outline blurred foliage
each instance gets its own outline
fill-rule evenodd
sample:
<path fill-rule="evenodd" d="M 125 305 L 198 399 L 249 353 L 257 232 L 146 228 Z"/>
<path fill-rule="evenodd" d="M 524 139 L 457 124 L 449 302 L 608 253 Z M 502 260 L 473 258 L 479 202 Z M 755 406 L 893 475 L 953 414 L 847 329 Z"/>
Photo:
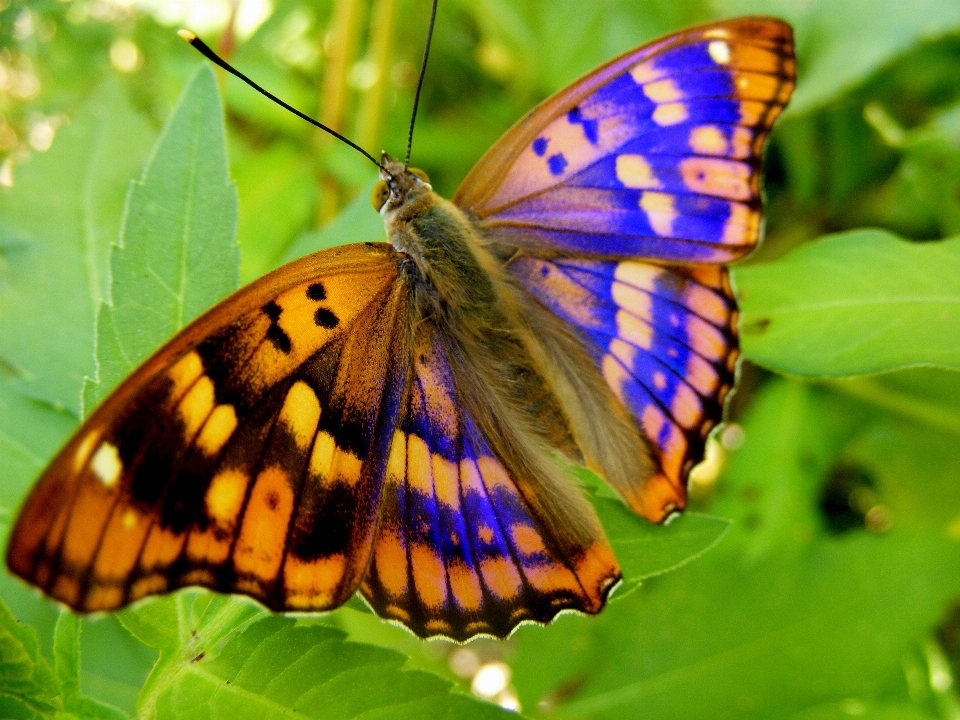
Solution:
<path fill-rule="evenodd" d="M 693 512 L 663 528 L 641 524 L 597 486 L 595 500 L 629 581 L 598 618 L 564 616 L 548 628 L 523 627 L 507 642 L 424 643 L 353 604 L 321 619 L 274 618 L 245 601 L 186 591 L 112 615 L 75 621 L 4 572 L 0 577 L 0 715 L 7 717 L 287 717 L 294 708 L 314 717 L 494 717 L 500 710 L 467 697 L 472 689 L 531 717 L 959 718 L 955 678 L 960 668 L 960 272 L 960 8 L 954 0 L 764 0 L 554 0 L 446 0 L 441 4 L 412 155 L 445 197 L 500 134 L 538 101 L 619 52 L 692 23 L 754 11 L 780 15 L 796 27 L 800 81 L 793 104 L 774 132 L 767 160 L 767 238 L 734 276 L 743 303 L 744 361 L 728 427 L 714 439 L 692 482 Z M 369 150 L 402 155 L 429 5 L 426 0 L 155 1 L 151 0 L 0 0 L 0 527 L 4 535 L 29 485 L 92 403 L 173 330 L 237 284 L 312 249 L 382 237 L 382 225 L 366 199 L 375 173 L 368 161 L 218 73 L 226 123 L 222 125 L 211 71 L 172 31 L 187 24 L 250 76 L 295 106 L 345 132 Z M 140 257 L 169 251 L 177 234 L 190 237 L 186 261 L 144 291 Z M 157 206 L 182 207 L 207 202 L 206 223 L 155 216 Z M 203 187 L 177 191 L 176 174 L 196 171 Z M 484 671 L 507 682 L 494 693 L 478 681 Z M 190 127 L 204 138 L 200 151 L 182 145 Z M 175 281 L 183 291 L 171 302 L 162 287 Z"/>

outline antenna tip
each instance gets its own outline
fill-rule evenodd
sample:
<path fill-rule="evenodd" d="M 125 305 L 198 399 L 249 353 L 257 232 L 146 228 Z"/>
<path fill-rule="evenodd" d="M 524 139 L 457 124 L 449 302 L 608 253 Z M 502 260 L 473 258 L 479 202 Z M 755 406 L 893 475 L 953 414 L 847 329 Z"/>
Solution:
<path fill-rule="evenodd" d="M 192 32 L 186 29 L 179 29 L 177 32 L 178 36 L 179 36 L 187 42 L 192 44 L 198 37 Z"/>

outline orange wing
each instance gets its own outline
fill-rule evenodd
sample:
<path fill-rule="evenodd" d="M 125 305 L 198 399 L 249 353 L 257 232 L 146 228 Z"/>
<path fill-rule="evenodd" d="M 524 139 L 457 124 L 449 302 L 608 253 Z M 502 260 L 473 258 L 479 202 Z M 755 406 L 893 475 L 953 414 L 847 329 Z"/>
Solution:
<path fill-rule="evenodd" d="M 246 593 L 277 609 L 323 609 L 338 606 L 353 593 L 366 567 L 375 530 L 385 461 L 405 372 L 392 359 L 403 356 L 404 329 L 409 313 L 404 283 L 399 283 L 395 252 L 388 245 L 370 244 L 338 248 L 299 260 L 239 291 L 194 323 L 145 363 L 92 415 L 44 473 L 26 501 L 11 536 L 6 559 L 11 570 L 75 609 L 87 611 L 116 608 L 142 596 L 192 584 Z"/>

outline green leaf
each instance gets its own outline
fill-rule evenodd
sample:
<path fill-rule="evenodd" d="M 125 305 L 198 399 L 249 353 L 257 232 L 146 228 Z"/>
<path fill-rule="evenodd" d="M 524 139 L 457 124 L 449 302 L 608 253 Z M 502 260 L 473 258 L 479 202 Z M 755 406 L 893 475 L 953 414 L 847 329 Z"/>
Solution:
<path fill-rule="evenodd" d="M 730 528 L 729 520 L 693 512 L 686 512 L 661 525 L 652 524 L 629 510 L 608 484 L 587 468 L 570 465 L 567 469 L 589 493 L 622 570 L 623 580 L 613 596 L 617 600 L 635 590 L 644 579 L 675 570 L 689 562 L 698 558 L 718 544 Z"/>
<path fill-rule="evenodd" d="M 960 541 L 960 485 L 955 481 L 960 475 L 960 454 L 957 450 L 960 433 L 960 417 L 956 414 L 960 403 L 960 374 L 944 370 L 916 369 L 871 378 L 832 382 L 829 387 L 849 394 L 871 407 L 872 422 L 860 433 L 845 451 L 844 460 L 864 470 L 874 482 L 875 501 L 886 507 L 892 527 L 935 531 Z M 851 394 L 847 385 L 855 383 L 857 392 Z"/>
<path fill-rule="evenodd" d="M 13 188 L 0 188 L 0 259 L 3 267 L 0 285 L 0 358 L 15 368 L 27 393 L 79 415 L 83 380 L 93 374 L 93 331 L 96 314 L 107 284 L 107 251 L 117 235 L 127 183 L 136 175 L 149 148 L 153 135 L 114 82 L 106 82 L 99 92 L 57 136 L 52 148 L 46 153 L 35 153 L 27 164 L 17 168 Z"/>
<path fill-rule="evenodd" d="M 934 720 L 937 716 L 932 715 L 917 707 L 906 703 L 888 703 L 866 702 L 857 698 L 849 698 L 838 701 L 834 701 L 815 706 L 792 716 L 792 720 L 849 720 L 852 716 L 862 720 Z"/>
<path fill-rule="evenodd" d="M 73 703 L 81 697 L 80 685 L 80 641 L 81 623 L 75 615 L 67 610 L 61 610 L 55 629 L 54 638 L 54 667 L 60 689 L 60 694 L 66 703 Z"/>
<path fill-rule="evenodd" d="M 51 717 L 62 707 L 54 674 L 49 665 L 40 653 L 36 632 L 32 627 L 20 624 L 4 603 L 0 601 L 0 712 L 6 717 L 38 718 Z"/>
<path fill-rule="evenodd" d="M 29 486 L 42 470 L 53 453 L 77 426 L 76 418 L 69 413 L 29 398 L 19 391 L 5 378 L 0 377 L 0 531 L 5 536 L 14 511 L 18 508 Z"/>
<path fill-rule="evenodd" d="M 0 377 L 0 535 L 4 548 L 16 512 L 30 486 L 60 444 L 76 428 L 77 418 L 66 410 L 59 410 L 26 396 L 12 385 L 7 378 Z M 22 629 L 31 628 L 35 638 L 38 631 L 48 644 L 57 615 L 55 607 L 23 582 L 10 576 L 5 565 L 0 570 L 0 597 L 23 624 Z M 0 718 L 7 711 L 0 699 Z"/>
<path fill-rule="evenodd" d="M 83 696 L 81 692 L 80 673 L 80 637 L 82 625 L 80 619 L 69 610 L 62 610 L 56 625 L 54 639 L 54 665 L 62 701 L 66 710 L 73 713 L 79 718 L 113 720 L 128 717 L 118 709 Z"/>
<path fill-rule="evenodd" d="M 130 187 L 119 243 L 112 248 L 110 297 L 99 315 L 97 333 L 97 382 L 85 386 L 84 409 L 89 411 L 164 340 L 237 287 L 239 254 L 235 239 L 237 219 L 237 196 L 228 171 L 222 109 L 213 72 L 203 65 L 188 83 L 155 148 L 141 179 Z"/>
<path fill-rule="evenodd" d="M 759 364 L 784 373 L 816 377 L 864 374 L 906 367 L 928 365 L 960 369 L 960 237 L 936 242 L 912 243 L 880 230 L 859 230 L 825 237 L 791 252 L 772 263 L 735 268 L 734 275 L 741 301 L 741 330 L 744 355 Z"/>
<path fill-rule="evenodd" d="M 823 541 L 798 558 L 775 553 L 756 563 L 744 564 L 738 557 L 717 551 L 677 572 L 650 580 L 622 602 L 614 603 L 590 626 L 579 632 L 551 638 L 555 629 L 521 635 L 514 661 L 514 677 L 524 708 L 545 701 L 553 706 L 554 716 L 568 718 L 679 717 L 714 718 L 730 717 L 783 718 L 829 701 L 886 699 L 910 703 L 903 678 L 902 662 L 938 620 L 946 603 L 960 590 L 960 544 L 929 534 L 891 533 L 883 538 L 860 533 L 840 541 Z M 576 655 L 556 662 L 549 653 L 572 653 Z"/>
<path fill-rule="evenodd" d="M 449 683 L 429 673 L 401 669 L 406 660 L 402 654 L 375 646 L 345 641 L 344 632 L 318 622 L 268 614 L 247 600 L 188 590 L 167 598 L 155 599 L 122 613 L 123 624 L 145 643 L 161 650 L 161 656 L 142 693 L 138 707 L 139 717 L 204 718 L 220 717 L 265 719 L 298 716 L 317 718 L 417 718 L 426 717 L 473 718 L 504 717 L 504 711 L 451 691 Z"/>
<path fill-rule="evenodd" d="M 920 426 L 947 436 L 960 436 L 960 417 L 955 410 L 960 404 L 960 374 L 952 371 L 929 368 L 916 368 L 875 376 L 836 379 L 826 385 L 834 391 L 912 420 Z"/>
<path fill-rule="evenodd" d="M 814 499 L 824 476 L 835 460 L 844 444 L 860 427 L 860 416 L 855 412 L 832 406 L 811 387 L 800 382 L 777 379 L 762 388 L 743 420 L 745 439 L 742 447 L 730 457 L 719 482 L 725 494 L 710 509 L 733 518 L 737 524 L 734 536 L 739 538 L 745 558 L 754 561 L 775 551 L 807 545 L 814 539 L 820 524 Z"/>
<path fill-rule="evenodd" d="M 675 570 L 700 557 L 721 542 L 730 527 L 728 520 L 692 512 L 687 512 L 661 526 L 650 523 L 639 518 L 618 501 L 600 499 L 596 501 L 606 531 L 622 570 L 624 578 L 623 584 L 613 596 L 618 599 L 640 584 L 642 580 Z"/>

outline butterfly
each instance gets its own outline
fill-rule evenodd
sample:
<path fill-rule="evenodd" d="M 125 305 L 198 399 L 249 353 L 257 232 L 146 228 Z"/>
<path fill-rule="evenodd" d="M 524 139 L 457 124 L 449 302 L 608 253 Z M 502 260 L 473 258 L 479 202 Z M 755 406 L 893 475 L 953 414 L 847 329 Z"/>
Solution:
<path fill-rule="evenodd" d="M 113 610 L 144 596 L 193 585 L 251 596 L 275 611 L 324 611 L 338 607 L 358 591 L 374 611 L 424 637 L 506 636 L 523 621 L 546 623 L 563 610 L 598 613 L 622 574 L 592 505 L 565 471 L 564 462 L 584 465 L 602 476 L 637 514 L 657 523 L 685 507 L 687 474 L 699 460 L 736 378 L 737 310 L 726 267 L 756 246 L 761 230 L 761 161 L 765 140 L 795 86 L 792 29 L 775 18 L 747 17 L 690 28 L 617 57 L 536 107 L 503 136 L 474 167 L 450 202 L 434 194 L 427 175 L 383 154 L 372 202 L 385 221 L 389 242 L 346 245 L 296 260 L 235 293 L 190 325 L 142 365 L 95 411 L 46 469 L 20 511 L 7 549 L 10 570 L 77 611 Z"/>

